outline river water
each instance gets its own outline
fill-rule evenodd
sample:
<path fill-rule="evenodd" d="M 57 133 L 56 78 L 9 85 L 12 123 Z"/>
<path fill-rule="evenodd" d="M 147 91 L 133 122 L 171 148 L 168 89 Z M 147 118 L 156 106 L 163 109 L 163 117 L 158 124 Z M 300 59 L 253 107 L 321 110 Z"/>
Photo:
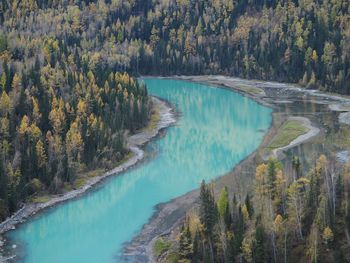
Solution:
<path fill-rule="evenodd" d="M 139 232 L 155 211 L 155 205 L 165 202 L 199 187 L 202 179 L 209 181 L 228 172 L 238 163 L 254 151 L 259 146 L 272 121 L 271 109 L 261 105 L 250 99 L 232 91 L 184 81 L 153 78 L 155 79 L 144 79 L 150 94 L 167 100 L 175 106 L 180 115 L 176 125 L 167 129 L 165 135 L 150 142 L 146 148 L 146 160 L 120 175 L 109 178 L 93 190 L 76 199 L 45 210 L 7 234 L 11 244 L 16 244 L 14 251 L 17 255 L 18 262 L 35 263 L 68 263 L 73 262 L 96 263 L 121 262 L 122 245 L 131 240 Z"/>

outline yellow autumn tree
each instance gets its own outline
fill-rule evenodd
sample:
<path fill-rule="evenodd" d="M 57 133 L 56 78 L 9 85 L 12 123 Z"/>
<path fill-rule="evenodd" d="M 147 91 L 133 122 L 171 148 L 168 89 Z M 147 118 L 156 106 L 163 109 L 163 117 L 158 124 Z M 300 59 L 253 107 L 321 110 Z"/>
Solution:
<path fill-rule="evenodd" d="M 11 181 L 12 185 L 17 186 L 19 184 L 21 176 L 21 172 L 19 168 L 15 169 L 13 168 L 11 164 L 8 164 L 7 167 L 7 174 L 9 175 L 10 183 Z"/>
<path fill-rule="evenodd" d="M 0 99 L 0 114 L 1 116 L 5 116 L 6 114 L 11 112 L 13 107 L 11 100 L 7 93 L 5 91 L 3 92 L 2 93 Z"/>
<path fill-rule="evenodd" d="M 33 123 L 28 127 L 28 132 L 30 136 L 33 141 L 36 141 L 41 137 L 42 133 L 39 127 Z"/>
<path fill-rule="evenodd" d="M 37 143 L 35 148 L 36 150 L 37 164 L 39 168 L 41 168 L 45 167 L 47 162 L 47 158 L 44 146 L 44 144 L 40 139 Z"/>
<path fill-rule="evenodd" d="M 253 257 L 252 253 L 253 249 L 253 243 L 250 237 L 245 237 L 242 242 L 241 248 L 242 252 L 244 258 L 247 263 L 251 263 L 253 261 Z"/>
<path fill-rule="evenodd" d="M 264 191 L 263 187 L 265 183 L 265 177 L 267 170 L 267 165 L 263 163 L 264 164 L 261 164 L 256 167 L 256 171 L 255 175 L 257 184 L 257 189 L 260 194 L 262 194 Z"/>
<path fill-rule="evenodd" d="M 17 73 L 15 73 L 15 74 L 12 81 L 12 89 L 15 91 L 19 91 L 21 86 L 21 79 Z"/>
<path fill-rule="evenodd" d="M 243 213 L 244 222 L 248 222 L 249 220 L 249 213 L 246 205 L 244 204 L 242 207 L 242 215 Z"/>
<path fill-rule="evenodd" d="M 87 103 L 85 101 L 81 100 L 80 99 L 77 105 L 77 115 L 80 116 L 85 115 L 87 112 Z"/>
<path fill-rule="evenodd" d="M 39 124 L 42 116 L 40 112 L 38 101 L 36 98 L 32 97 L 31 96 L 33 106 L 32 115 L 33 119 L 36 124 Z"/>
<path fill-rule="evenodd" d="M 333 241 L 334 237 L 333 231 L 332 231 L 330 227 L 327 226 L 324 230 L 323 233 L 322 237 L 323 236 L 324 243 L 327 245 L 331 243 Z"/>
<path fill-rule="evenodd" d="M 67 153 L 69 158 L 72 158 L 72 161 L 80 161 L 80 156 L 83 150 L 84 144 L 78 125 L 76 121 L 72 123 L 70 128 L 66 135 L 66 143 Z"/>
<path fill-rule="evenodd" d="M 5 90 L 7 81 L 7 78 L 5 72 L 3 72 L 0 79 L 0 86 L 2 90 Z"/>
<path fill-rule="evenodd" d="M 327 167 L 328 161 L 326 156 L 325 155 L 321 155 L 318 160 L 316 166 L 317 170 L 321 172 L 322 171 Z"/>
<path fill-rule="evenodd" d="M 274 221 L 274 229 L 276 233 L 278 233 L 282 232 L 283 226 L 283 221 L 284 221 L 282 216 L 279 214 L 278 213 Z"/>
<path fill-rule="evenodd" d="M 29 119 L 27 115 L 24 115 L 21 121 L 20 125 L 18 129 L 19 134 L 22 136 L 24 136 L 27 132 L 29 128 Z"/>
<path fill-rule="evenodd" d="M 0 135 L 3 139 L 4 138 L 9 136 L 10 126 L 9 119 L 6 117 L 1 117 L 0 120 Z"/>
<path fill-rule="evenodd" d="M 56 98 L 54 98 L 53 101 L 53 106 L 51 111 L 49 114 L 49 119 L 52 126 L 54 130 L 57 134 L 61 134 L 63 132 L 65 123 L 66 121 L 66 117 L 64 111 L 64 103 L 62 99 L 61 98 L 58 102 Z"/>

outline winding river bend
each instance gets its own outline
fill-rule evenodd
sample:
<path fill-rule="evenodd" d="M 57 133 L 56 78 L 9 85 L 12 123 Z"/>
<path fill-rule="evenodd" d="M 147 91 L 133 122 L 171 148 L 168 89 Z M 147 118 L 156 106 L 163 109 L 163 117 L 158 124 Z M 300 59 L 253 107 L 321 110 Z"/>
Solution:
<path fill-rule="evenodd" d="M 172 199 L 198 187 L 202 179 L 208 181 L 226 173 L 258 147 L 271 122 L 271 110 L 249 99 L 231 91 L 183 81 L 159 79 L 145 79 L 150 94 L 163 98 L 174 104 L 181 115 L 176 125 L 167 130 L 166 136 L 150 142 L 146 148 L 147 159 L 121 175 L 109 178 L 102 184 L 79 198 L 46 210 L 7 234 L 13 244 L 17 244 L 19 252 L 18 262 L 34 263 L 91 262 L 120 262 L 121 251 L 124 243 L 130 241 L 150 218 L 154 212 L 155 205 Z"/>

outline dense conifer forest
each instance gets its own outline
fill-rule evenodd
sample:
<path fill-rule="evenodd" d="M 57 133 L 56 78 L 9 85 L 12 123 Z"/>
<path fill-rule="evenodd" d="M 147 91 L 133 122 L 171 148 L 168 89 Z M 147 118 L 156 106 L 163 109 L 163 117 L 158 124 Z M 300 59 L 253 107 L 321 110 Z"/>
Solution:
<path fill-rule="evenodd" d="M 304 172 L 297 157 L 293 157 L 291 169 L 287 169 L 275 159 L 271 159 L 267 162 L 257 166 L 255 176 L 254 191 L 245 197 L 238 196 L 224 188 L 215 200 L 212 186 L 203 182 L 201 186 L 199 206 L 188 214 L 175 245 L 171 245 L 160 239 L 157 245 L 166 249 L 167 253 L 160 262 L 307 262 L 332 262 L 336 263 L 349 262 L 350 257 L 346 237 L 350 228 L 350 208 L 349 204 L 350 184 L 350 166 L 338 170 L 333 162 L 322 155 L 309 172 Z"/>
<path fill-rule="evenodd" d="M 176 0 L 126 0 L 72 1 L 54 0 L 50 1 L 34 0 L 12 1 L 0 0 L 0 20 L 2 24 L 0 32 L 0 53 L 8 52 L 1 57 L 11 57 L 11 63 L 20 67 L 28 66 L 40 54 L 40 60 L 49 59 L 52 66 L 60 59 L 48 43 L 44 50 L 40 40 L 43 36 L 46 42 L 57 41 L 61 50 L 67 57 L 79 54 L 90 57 L 95 62 L 100 59 L 107 65 L 119 70 L 145 74 L 224 74 L 248 78 L 283 81 L 299 83 L 309 88 L 319 88 L 329 91 L 350 94 L 350 74 L 349 70 L 350 58 L 350 3 L 346 0 L 217 0 L 212 1 Z M 20 66 L 25 57 L 27 62 Z"/>
<path fill-rule="evenodd" d="M 0 220 L 4 219 L 19 208 L 21 203 L 38 192 L 59 193 L 76 179 L 78 174 L 98 168 L 113 168 L 127 153 L 125 139 L 126 131 L 133 132 L 147 124 L 150 105 L 146 87 L 140 84 L 127 73 L 121 73 L 118 68 L 108 63 L 108 58 L 99 50 L 104 46 L 98 40 L 99 31 L 96 27 L 92 32 L 96 35 L 87 35 L 80 19 L 94 19 L 88 13 L 79 15 L 81 11 L 94 8 L 81 3 L 81 8 L 73 4 L 65 4 L 56 10 L 59 3 L 47 3 L 32 1 L 1 1 L 0 54 L 1 65 L 0 74 Z M 117 55 L 115 49 L 111 46 L 110 60 Z M 91 21 L 90 26 L 98 26 L 101 21 L 95 24 Z M 95 45 L 101 48 L 95 49 Z"/>

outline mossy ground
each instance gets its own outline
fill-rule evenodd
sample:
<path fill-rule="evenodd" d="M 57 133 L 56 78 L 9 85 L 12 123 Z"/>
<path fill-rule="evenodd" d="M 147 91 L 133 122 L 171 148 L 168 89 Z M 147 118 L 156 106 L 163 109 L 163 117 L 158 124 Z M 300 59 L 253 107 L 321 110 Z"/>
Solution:
<path fill-rule="evenodd" d="M 153 248 L 153 252 L 154 254 L 157 258 L 157 262 L 162 263 L 175 263 L 179 262 L 179 255 L 175 248 L 174 247 L 172 242 L 160 237 L 155 242 Z"/>
<path fill-rule="evenodd" d="M 250 86 L 251 85 L 246 85 L 243 84 L 239 85 L 233 87 L 236 89 L 242 91 L 242 92 L 247 93 L 254 95 L 259 95 L 264 94 L 264 91 L 262 89 Z"/>
<path fill-rule="evenodd" d="M 46 195 L 42 195 L 40 196 L 36 196 L 31 198 L 30 201 L 33 203 L 43 203 L 48 202 L 51 198 L 50 196 Z"/>
<path fill-rule="evenodd" d="M 171 246 L 171 242 L 167 241 L 166 241 L 162 238 L 158 238 L 155 242 L 153 247 L 154 255 L 158 257 L 159 256 L 169 250 Z"/>
<path fill-rule="evenodd" d="M 292 120 L 288 120 L 278 129 L 277 133 L 269 144 L 266 148 L 271 151 L 272 150 L 283 147 L 288 145 L 294 140 L 300 136 L 308 132 L 310 130 L 304 126 L 300 121 Z"/>

